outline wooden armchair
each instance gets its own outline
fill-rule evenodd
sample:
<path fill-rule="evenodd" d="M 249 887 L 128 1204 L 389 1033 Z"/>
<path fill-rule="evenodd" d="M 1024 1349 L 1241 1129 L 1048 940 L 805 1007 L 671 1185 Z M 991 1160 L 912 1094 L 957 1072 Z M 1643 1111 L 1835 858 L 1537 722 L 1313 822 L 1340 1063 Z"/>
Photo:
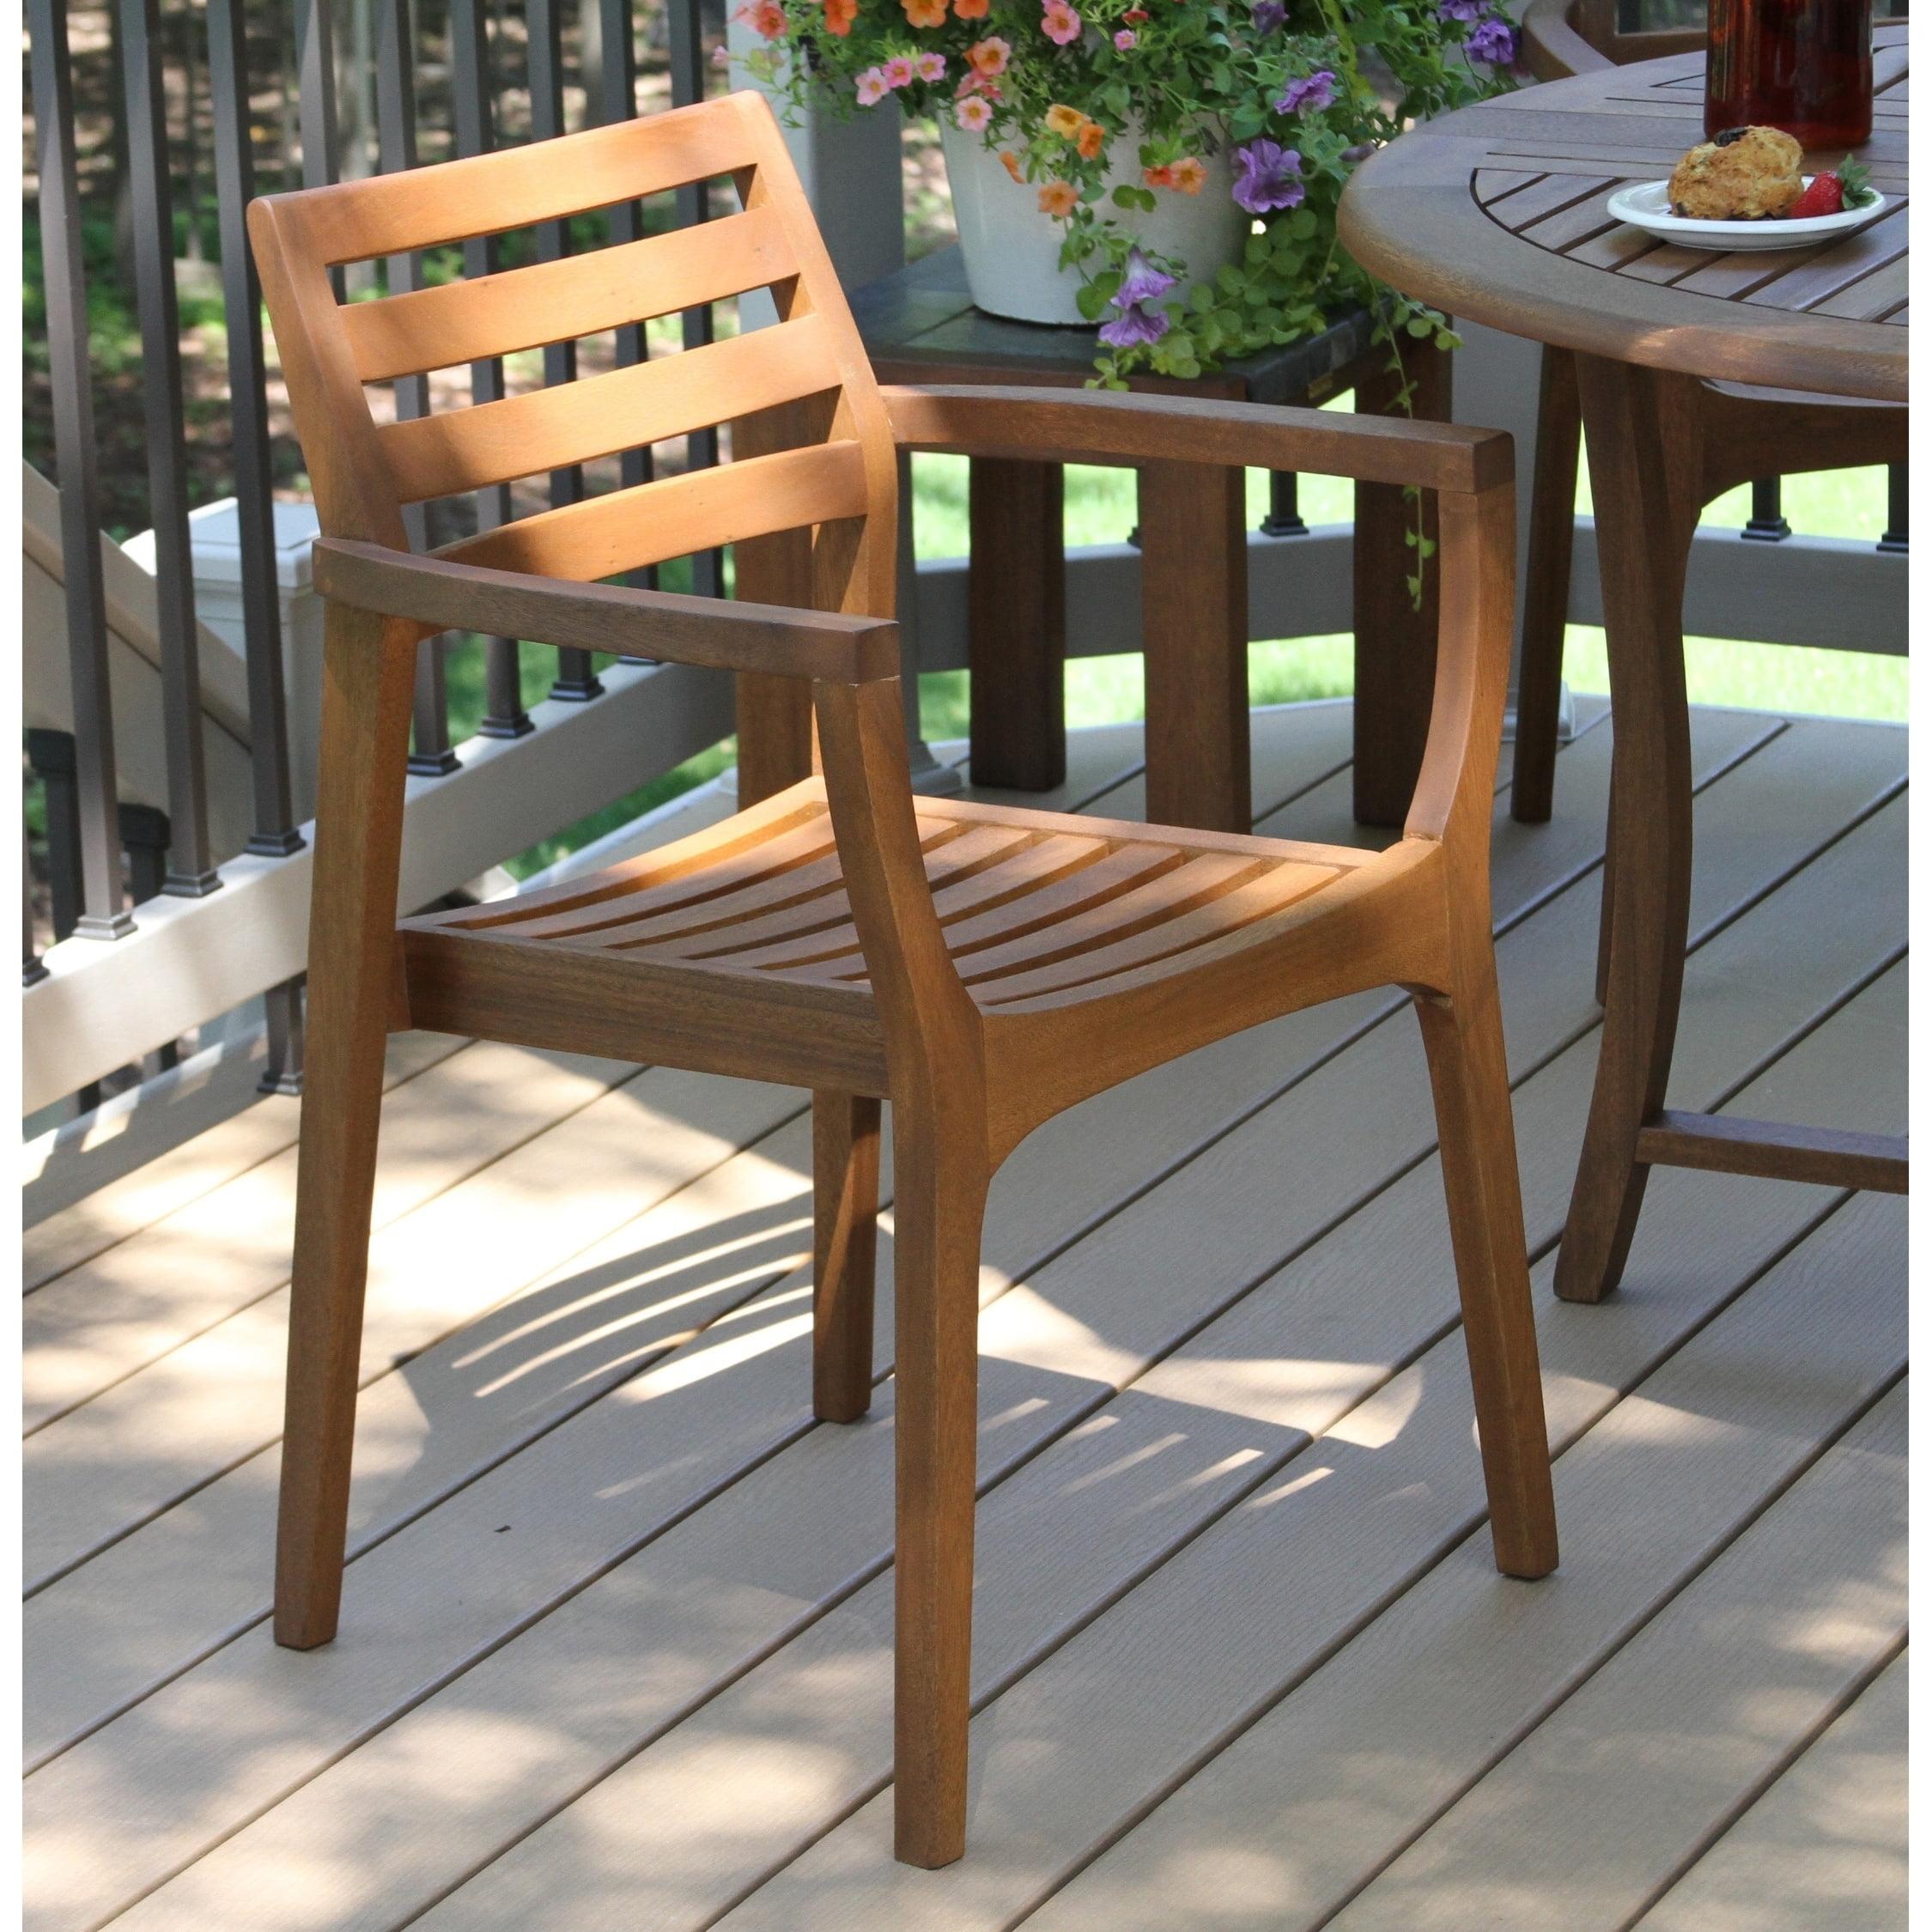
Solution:
<path fill-rule="evenodd" d="M 815 1095 L 815 1410 L 850 1421 L 870 1400 L 879 1103 L 891 1099 L 896 1155 L 897 1850 L 907 1862 L 938 1866 L 963 1850 L 975 1475 L 978 1238 L 989 1178 L 1032 1129 L 1063 1108 L 1199 1045 L 1305 1005 L 1391 981 L 1413 991 L 1432 1072 L 1498 1567 L 1531 1578 L 1556 1563 L 1552 1494 L 1490 930 L 1487 848 L 1511 620 L 1512 464 L 1506 439 L 1473 430 L 1232 404 L 1004 389 L 881 390 L 875 383 L 775 123 L 760 98 L 742 94 L 521 149 L 256 202 L 249 226 L 321 513 L 315 577 L 327 604 L 325 697 L 275 1635 L 298 1649 L 329 1642 L 337 1627 L 385 1034 L 416 1026 L 798 1084 Z M 1404 838 L 1381 854 L 913 797 L 908 781 L 894 622 L 896 451 L 906 447 L 1129 465 L 1155 458 L 1322 471 L 1440 493 L 1442 659 L 1426 762 Z M 696 836 L 556 890 L 398 922 L 395 901 L 413 659 L 422 638 L 454 628 L 810 681 L 823 772 Z M 642 445 L 801 397 L 820 399 L 823 440 L 556 508 L 422 556 L 407 554 L 400 507 Z M 497 403 L 377 426 L 362 386 L 604 330 L 760 286 L 775 292 L 776 327 Z M 362 304 L 337 304 L 329 267 L 569 215 L 728 173 L 744 211 L 689 231 Z M 595 582 L 693 550 L 803 527 L 810 529 L 816 610 L 710 601 Z"/>
<path fill-rule="evenodd" d="M 1541 353 L 1538 428 L 1530 504 L 1512 796 L 1512 815 L 1521 823 L 1543 823 L 1552 815 L 1582 422 L 1575 359 L 1569 350 L 1546 345 Z M 1740 483 L 1775 476 L 1905 460 L 1907 416 L 1904 407 L 1707 381 L 1698 388 L 1703 473 L 1693 482 L 1697 510 Z M 1524 61 L 1539 81 L 1552 81 L 1702 48 L 1704 27 L 1624 31 L 1615 0 L 1532 0 L 1522 16 Z M 1685 145 L 1702 137 L 1700 123 L 1686 126 Z M 1599 961 L 1600 999 L 1607 957 L 1607 945 Z"/>

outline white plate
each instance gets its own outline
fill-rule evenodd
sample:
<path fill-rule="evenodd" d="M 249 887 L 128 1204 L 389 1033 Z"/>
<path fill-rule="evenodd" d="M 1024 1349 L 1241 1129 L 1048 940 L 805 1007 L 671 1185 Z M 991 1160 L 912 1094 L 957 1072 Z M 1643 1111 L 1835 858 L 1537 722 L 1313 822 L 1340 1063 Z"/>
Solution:
<path fill-rule="evenodd" d="M 1668 182 L 1652 182 L 1629 185 L 1609 197 L 1607 210 L 1615 218 L 1635 226 L 1661 240 L 1704 250 L 1757 251 L 1797 247 L 1841 237 L 1863 227 L 1888 205 L 1883 195 L 1836 214 L 1798 219 L 1728 220 L 1691 220 L 1669 213 Z"/>

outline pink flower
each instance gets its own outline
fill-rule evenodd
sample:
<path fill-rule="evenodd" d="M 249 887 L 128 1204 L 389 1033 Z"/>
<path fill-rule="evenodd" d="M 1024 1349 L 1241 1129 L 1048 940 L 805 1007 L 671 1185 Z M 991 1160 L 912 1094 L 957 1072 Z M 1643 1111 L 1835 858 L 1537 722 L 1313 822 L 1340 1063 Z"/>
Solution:
<path fill-rule="evenodd" d="M 992 118 L 992 108 L 984 98 L 974 94 L 957 101 L 954 112 L 957 125 L 963 130 L 975 133 L 982 131 L 988 126 Z"/>
<path fill-rule="evenodd" d="M 880 70 L 888 88 L 893 89 L 902 88 L 910 84 L 915 76 L 915 70 L 913 60 L 909 56 L 901 55 L 888 58 Z"/>
<path fill-rule="evenodd" d="M 714 47 L 710 58 L 712 66 L 718 68 L 724 68 L 729 66 L 731 56 L 729 48 L 721 43 Z"/>
<path fill-rule="evenodd" d="M 1062 46 L 1078 40 L 1082 32 L 1082 21 L 1078 13 L 1067 0 L 1046 0 L 1042 20 L 1042 30 L 1048 38 Z"/>
<path fill-rule="evenodd" d="M 928 82 L 937 82 L 945 78 L 946 69 L 945 57 L 933 50 L 920 53 L 915 63 L 919 78 Z"/>
<path fill-rule="evenodd" d="M 889 84 L 881 68 L 875 66 L 860 72 L 856 78 L 856 98 L 861 106 L 869 106 L 880 101 L 889 91 Z"/>
<path fill-rule="evenodd" d="M 1114 34 L 1114 44 L 1117 50 L 1122 52 L 1129 52 L 1137 45 L 1138 36 L 1132 29 L 1122 28 Z"/>

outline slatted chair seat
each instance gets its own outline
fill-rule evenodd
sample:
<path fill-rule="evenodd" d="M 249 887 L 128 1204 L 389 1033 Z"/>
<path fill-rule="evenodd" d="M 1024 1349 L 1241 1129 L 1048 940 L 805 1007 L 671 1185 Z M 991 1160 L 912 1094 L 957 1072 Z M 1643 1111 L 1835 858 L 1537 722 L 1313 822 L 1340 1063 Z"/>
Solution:
<path fill-rule="evenodd" d="M 299 1175 L 274 1631 L 297 1650 L 329 1643 L 339 1619 L 370 1207 L 386 1032 L 408 1025 L 791 1084 L 813 1091 L 815 1414 L 850 1423 L 871 1403 L 881 1102 L 891 1102 L 895 1179 L 896 1845 L 910 1863 L 943 1865 L 966 1845 L 980 1229 L 992 1176 L 1036 1127 L 1081 1100 L 1210 1042 L 1328 999 L 1394 984 L 1413 993 L 1431 1066 L 1498 1567 L 1532 1578 L 1556 1563 L 1554 1518 L 1489 920 L 1488 837 L 1510 644 L 1513 459 L 1505 437 L 1449 426 L 1146 396 L 878 386 L 769 107 L 749 94 L 527 148 L 258 202 L 249 223 L 322 521 L 314 575 L 328 613 L 309 968 L 310 1030 Z M 900 454 L 915 448 L 1017 459 L 1307 470 L 1437 493 L 1441 517 L 1439 672 L 1427 753 L 1404 836 L 1375 854 L 912 795 L 896 612 Z M 404 775 L 417 646 L 452 629 L 810 683 L 822 773 L 694 837 L 573 884 L 475 908 L 396 920 Z M 776 325 L 502 399 L 378 424 L 364 386 L 592 334 L 756 288 L 771 292 Z M 336 300 L 329 269 L 573 216 L 726 176 L 743 206 L 705 228 L 350 306 Z M 799 426 L 792 447 L 738 447 L 731 463 L 611 490 L 412 556 L 402 509 L 777 409 Z M 673 595 L 604 580 L 710 548 L 766 538 L 804 559 L 811 609 Z"/>
<path fill-rule="evenodd" d="M 806 780 L 719 833 L 708 830 L 604 872 L 494 904 L 402 920 L 398 928 L 415 1019 L 440 1026 L 493 1014 L 501 990 L 514 987 L 532 948 L 560 948 L 597 963 L 585 984 L 627 992 L 653 975 L 672 985 L 706 975 L 805 989 L 793 1013 L 801 1039 L 761 1042 L 769 1078 L 823 1078 L 823 1044 L 811 1033 L 827 1017 L 864 1027 L 876 1044 L 881 1096 L 885 1092 L 884 1036 L 823 781 Z M 957 799 L 920 800 L 916 817 L 924 872 L 949 957 L 975 1005 L 987 1013 L 1104 1005 L 1164 976 L 1191 975 L 1205 960 L 1278 942 L 1282 914 L 1299 908 L 1378 856 L 1352 848 L 1081 818 Z M 544 1027 L 580 1044 L 587 1016 L 565 1010 L 549 1014 Z"/>

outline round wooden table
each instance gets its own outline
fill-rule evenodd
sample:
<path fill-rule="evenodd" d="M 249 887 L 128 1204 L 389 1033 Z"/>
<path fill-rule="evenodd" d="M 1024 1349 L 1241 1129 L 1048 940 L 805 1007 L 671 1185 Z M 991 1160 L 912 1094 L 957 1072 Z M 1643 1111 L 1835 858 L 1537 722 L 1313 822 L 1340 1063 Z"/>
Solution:
<path fill-rule="evenodd" d="M 1556 1276 L 1559 1295 L 1594 1302 L 1619 1279 L 1651 1164 L 1680 1164 L 1902 1192 L 1907 1176 L 1903 1140 L 1667 1109 L 1664 1104 L 1681 989 L 1692 864 L 1691 763 L 1680 620 L 1686 567 L 1700 509 L 1724 490 L 1758 477 L 1905 459 L 1908 356 L 1906 33 L 1902 23 L 1874 35 L 1875 131 L 1859 155 L 1893 205 L 1860 232 L 1835 244 L 1760 252 L 1712 253 L 1662 244 L 1608 217 L 1606 199 L 1625 182 L 1662 179 L 1702 133 L 1704 54 L 1674 57 L 1531 88 L 1420 126 L 1365 162 L 1342 197 L 1340 234 L 1358 261 L 1394 286 L 1443 310 L 1573 354 L 1592 481 L 1616 738 L 1607 894 L 1607 953 L 1600 969 L 1605 1017 L 1596 1086 Z"/>

